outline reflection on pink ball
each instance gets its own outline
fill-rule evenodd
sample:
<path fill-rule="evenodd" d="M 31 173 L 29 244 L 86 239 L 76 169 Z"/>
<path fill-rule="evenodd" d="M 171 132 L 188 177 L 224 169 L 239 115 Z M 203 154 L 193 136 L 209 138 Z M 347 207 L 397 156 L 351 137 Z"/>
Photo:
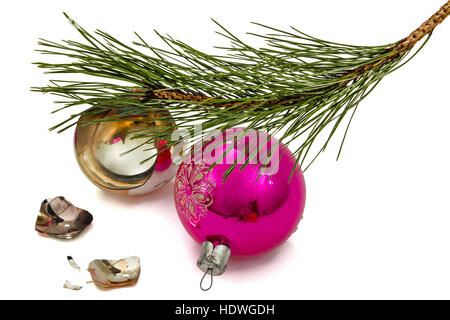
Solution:
<path fill-rule="evenodd" d="M 284 242 L 295 230 L 302 216 L 305 203 L 305 181 L 299 169 L 289 178 L 296 161 L 291 152 L 282 144 L 279 149 L 279 154 L 271 159 L 272 166 L 266 164 L 265 168 L 270 167 L 275 171 L 267 170 L 258 177 L 262 157 L 241 169 L 242 164 L 238 164 L 226 181 L 222 182 L 224 174 L 233 163 L 219 163 L 208 172 L 209 167 L 232 145 L 231 151 L 226 156 L 227 160 L 247 159 L 252 152 L 246 152 L 242 146 L 248 146 L 249 150 L 255 150 L 255 144 L 261 148 L 265 144 L 268 150 L 279 143 L 273 136 L 268 142 L 266 138 L 262 139 L 258 132 L 254 132 L 238 146 L 232 141 L 226 141 L 225 136 L 231 133 L 238 135 L 245 129 L 239 128 L 226 130 L 222 135 L 224 143 L 220 143 L 215 153 L 207 149 L 212 143 L 199 147 L 203 160 L 197 158 L 181 165 L 178 171 L 175 182 L 175 201 L 178 214 L 186 230 L 197 242 L 210 241 L 216 244 L 226 244 L 230 249 L 233 256 L 249 256 L 261 254 L 275 248 Z"/>

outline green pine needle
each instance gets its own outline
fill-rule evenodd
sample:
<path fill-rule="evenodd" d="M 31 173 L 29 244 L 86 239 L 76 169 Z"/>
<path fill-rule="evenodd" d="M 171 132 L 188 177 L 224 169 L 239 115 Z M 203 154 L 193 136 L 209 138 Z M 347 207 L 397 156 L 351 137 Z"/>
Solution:
<path fill-rule="evenodd" d="M 378 46 L 355 46 L 325 41 L 308 35 L 294 28 L 285 31 L 255 23 L 268 33 L 251 35 L 265 40 L 266 45 L 258 49 L 243 42 L 217 22 L 213 20 L 219 28 L 219 34 L 227 39 L 229 46 L 217 48 L 223 53 L 218 55 L 207 54 L 167 35 L 156 32 L 167 48 L 153 47 L 137 34 L 137 40 L 131 44 L 125 44 L 107 33 L 99 30 L 92 33 L 86 31 L 65 14 L 68 20 L 85 39 L 81 42 L 68 40 L 57 42 L 40 39 L 38 51 L 44 55 L 61 56 L 68 62 L 35 62 L 38 67 L 46 69 L 46 73 L 55 74 L 87 75 L 93 78 L 89 81 L 52 80 L 48 86 L 31 88 L 35 91 L 53 94 L 63 99 L 56 102 L 61 105 L 56 111 L 79 105 L 88 106 L 85 110 L 72 116 L 50 129 L 62 132 L 76 124 L 79 116 L 87 116 L 105 109 L 121 109 L 121 115 L 133 117 L 155 111 L 162 106 L 169 111 L 178 128 L 188 130 L 192 137 L 191 146 L 215 129 L 225 130 L 232 127 L 241 126 L 279 135 L 284 145 L 291 146 L 295 140 L 300 142 L 293 152 L 302 167 L 307 168 L 327 146 L 339 127 L 345 123 L 347 127 L 339 151 L 339 155 L 351 121 L 358 105 L 386 75 L 403 65 L 403 60 L 411 51 L 411 47 L 396 54 L 397 43 Z M 187 95 L 213 98 L 195 102 L 191 99 L 166 99 L 151 97 L 144 100 L 135 98 L 140 95 L 144 99 L 145 93 L 130 93 L 134 86 L 152 92 L 164 91 Z M 147 137 L 150 141 L 156 137 L 169 141 L 172 130 L 163 131 L 146 130 L 135 133 L 137 137 Z M 322 133 L 326 139 L 319 151 L 309 157 L 313 144 Z M 200 136 L 195 136 L 192 123 L 201 123 L 204 131 Z M 103 121 L 120 121 L 116 118 L 105 118 Z M 365 66 L 371 66 L 367 71 L 359 72 Z"/>

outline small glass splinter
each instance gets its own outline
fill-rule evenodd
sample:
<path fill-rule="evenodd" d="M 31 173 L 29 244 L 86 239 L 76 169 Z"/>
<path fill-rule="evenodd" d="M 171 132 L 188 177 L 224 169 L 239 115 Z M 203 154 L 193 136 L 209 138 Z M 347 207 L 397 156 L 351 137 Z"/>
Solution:
<path fill-rule="evenodd" d="M 80 271 L 81 271 L 81 269 L 72 257 L 73 256 L 67 256 L 67 259 L 70 265 L 74 268 Z"/>
<path fill-rule="evenodd" d="M 73 282 L 67 281 L 66 281 L 63 286 L 65 288 L 72 290 L 78 291 L 78 290 L 82 289 L 82 286 L 75 284 L 71 283 Z"/>

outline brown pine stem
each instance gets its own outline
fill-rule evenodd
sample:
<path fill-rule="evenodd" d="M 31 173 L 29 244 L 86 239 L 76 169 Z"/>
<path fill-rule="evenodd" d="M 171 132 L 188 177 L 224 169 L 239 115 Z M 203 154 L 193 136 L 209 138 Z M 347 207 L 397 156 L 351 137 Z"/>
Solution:
<path fill-rule="evenodd" d="M 427 35 L 432 33 L 436 26 L 443 22 L 446 17 L 450 14 L 450 1 L 446 1 L 448 2 L 445 4 L 433 15 L 418 28 L 409 35 L 409 36 L 402 40 L 398 46 L 398 50 L 404 50 L 412 48 L 417 42 Z"/>
<path fill-rule="evenodd" d="M 360 75 L 374 68 L 379 65 L 392 60 L 402 53 L 413 48 L 415 44 L 425 37 L 426 35 L 431 34 L 438 24 L 439 25 L 450 13 L 450 0 L 449 0 L 434 14 L 419 27 L 415 30 L 407 37 L 397 42 L 397 44 L 391 48 L 392 53 L 384 58 L 377 61 L 358 68 L 348 73 L 347 75 Z"/>

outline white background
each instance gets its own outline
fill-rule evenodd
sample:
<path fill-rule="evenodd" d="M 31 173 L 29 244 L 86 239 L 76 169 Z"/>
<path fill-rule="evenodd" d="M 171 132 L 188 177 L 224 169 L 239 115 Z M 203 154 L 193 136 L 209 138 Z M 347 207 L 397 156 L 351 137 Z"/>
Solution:
<path fill-rule="evenodd" d="M 99 190 L 86 179 L 77 166 L 72 149 L 73 131 L 60 135 L 46 131 L 49 127 L 68 116 L 71 111 L 51 116 L 53 96 L 29 92 L 30 86 L 45 86 L 50 78 L 30 62 L 45 59 L 34 52 L 38 38 L 82 40 L 61 14 L 65 10 L 87 30 L 101 28 L 127 42 L 134 40 L 133 31 L 137 31 L 151 41 L 156 40 L 153 29 L 168 33 L 206 51 L 216 44 L 223 44 L 209 18 L 213 17 L 246 40 L 245 31 L 257 30 L 249 22 L 256 21 L 273 26 L 286 28 L 291 25 L 320 38 L 343 43 L 378 45 L 396 41 L 409 34 L 441 6 L 445 0 L 311 1 L 79 1 L 2 1 L 0 5 L 1 59 L 1 163 L 0 298 L 125 299 L 223 299 L 408 298 L 450 298 L 450 206 L 449 199 L 450 167 L 449 139 L 450 135 L 449 64 L 450 21 L 446 21 L 436 29 L 427 46 L 406 66 L 385 78 L 360 106 L 352 124 L 340 161 L 335 160 L 341 138 L 337 136 L 329 148 L 306 173 L 307 201 L 303 219 L 298 230 L 285 245 L 273 252 L 255 259 L 231 260 L 226 274 L 216 279 L 213 289 L 205 294 L 197 287 L 202 273 L 195 266 L 200 247 L 189 237 L 178 220 L 173 201 L 173 183 L 148 196 L 129 198 L 112 195 Z M 94 258 L 120 258 L 132 255 L 140 255 L 142 266 L 141 278 L 135 287 L 104 291 L 91 284 L 77 292 L 61 288 L 64 280 L 89 280 L 88 272 L 78 274 L 65 260 L 71 254 L 83 268 Z M 60 241 L 40 236 L 33 229 L 41 200 L 63 194 L 75 204 L 92 212 L 95 222 L 82 236 L 72 241 Z"/>

